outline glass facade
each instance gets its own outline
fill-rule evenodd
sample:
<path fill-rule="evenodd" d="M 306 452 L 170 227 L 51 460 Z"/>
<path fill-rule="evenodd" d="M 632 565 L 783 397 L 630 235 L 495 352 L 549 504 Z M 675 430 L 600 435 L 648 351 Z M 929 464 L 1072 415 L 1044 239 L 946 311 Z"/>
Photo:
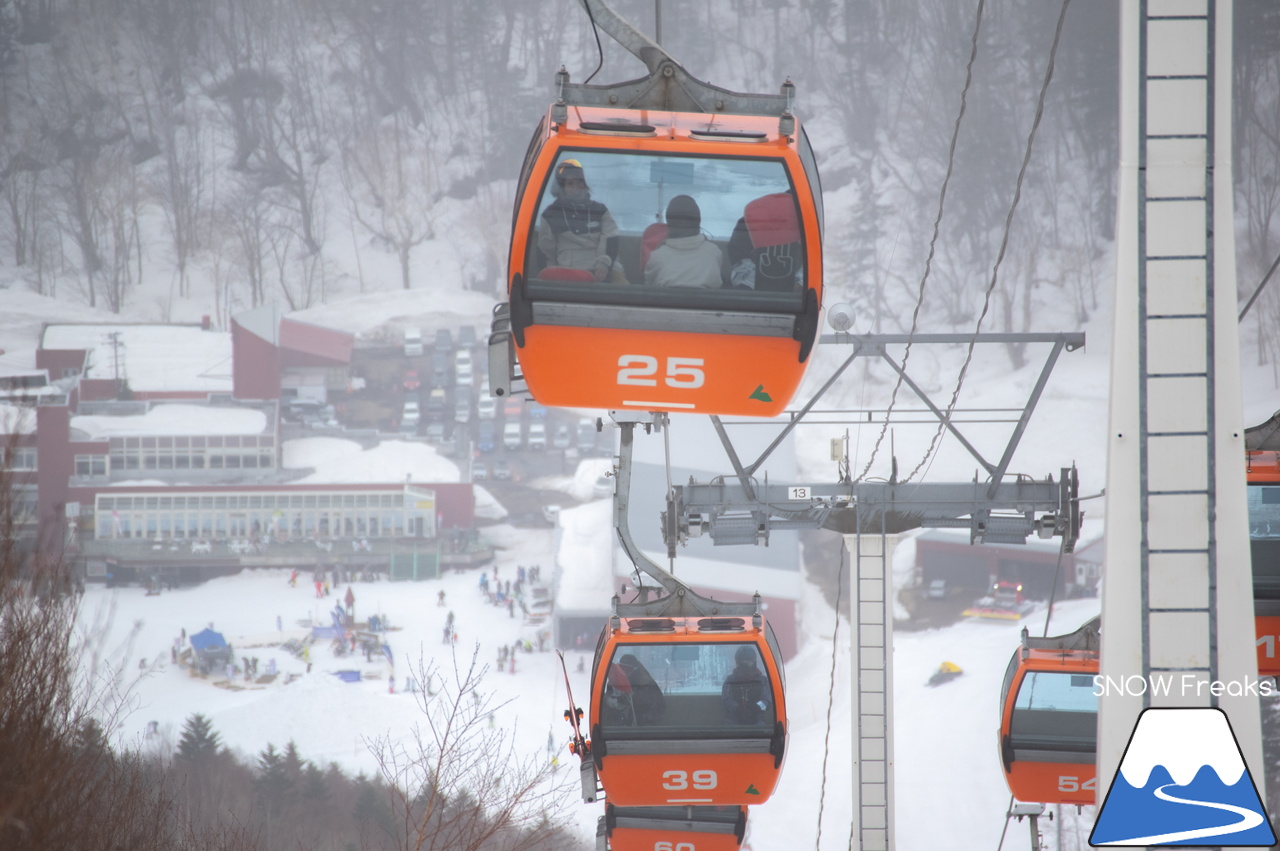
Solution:
<path fill-rule="evenodd" d="M 222 469 L 274 469 L 276 465 L 275 437 L 271 435 L 212 435 L 204 436 L 114 437 L 110 439 L 110 471 L 117 474 L 132 471 L 144 471 Z"/>
<path fill-rule="evenodd" d="M 99 494 L 95 500 L 95 539 L 129 538 L 218 539 L 257 539 L 268 537 L 278 541 L 340 538 L 435 537 L 436 503 L 433 492 L 416 487 L 411 494 L 401 491 L 338 491 L 153 494 Z"/>

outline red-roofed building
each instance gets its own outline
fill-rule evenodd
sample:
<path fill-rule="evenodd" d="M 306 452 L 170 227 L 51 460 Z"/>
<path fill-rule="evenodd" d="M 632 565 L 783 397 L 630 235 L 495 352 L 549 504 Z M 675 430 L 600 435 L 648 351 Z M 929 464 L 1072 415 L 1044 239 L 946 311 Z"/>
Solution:
<path fill-rule="evenodd" d="M 280 317 L 274 305 L 266 305 L 234 317 L 232 321 L 233 374 L 233 396 L 239 399 L 309 398 L 319 402 L 326 402 L 328 391 L 345 389 L 355 340 L 351 334 Z"/>

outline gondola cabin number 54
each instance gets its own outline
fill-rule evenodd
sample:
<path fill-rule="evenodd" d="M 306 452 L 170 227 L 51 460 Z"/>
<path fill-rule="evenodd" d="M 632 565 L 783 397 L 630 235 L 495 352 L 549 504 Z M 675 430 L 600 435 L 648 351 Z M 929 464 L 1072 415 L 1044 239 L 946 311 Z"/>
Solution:
<path fill-rule="evenodd" d="M 653 387 L 658 385 L 660 359 L 651 355 L 624 354 L 619 357 L 618 363 L 617 384 Z M 678 389 L 697 389 L 705 384 L 704 360 L 700 358 L 669 357 L 665 359 L 665 369 L 662 374 L 662 379 L 665 386 Z"/>

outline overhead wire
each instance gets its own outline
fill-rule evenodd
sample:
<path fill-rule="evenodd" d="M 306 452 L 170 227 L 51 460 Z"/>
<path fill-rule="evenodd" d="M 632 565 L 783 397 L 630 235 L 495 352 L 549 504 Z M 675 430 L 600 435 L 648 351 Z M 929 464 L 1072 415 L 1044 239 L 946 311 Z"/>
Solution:
<path fill-rule="evenodd" d="M 954 171 L 955 157 L 960 131 L 967 108 L 967 98 L 973 82 L 973 68 L 976 61 L 985 5 L 985 0 L 979 0 L 971 40 L 971 51 L 966 67 L 966 75 L 960 98 L 960 107 L 954 123 L 949 146 L 947 165 L 939 193 L 937 210 L 924 271 L 917 290 L 917 300 L 913 311 L 911 327 L 907 335 L 912 338 L 918 329 L 919 317 L 940 231 L 940 224 L 944 214 L 947 191 Z M 872 448 L 867 463 L 855 481 L 862 481 L 875 461 L 888 429 L 899 392 L 904 382 L 903 374 L 898 374 L 881 430 Z M 902 364 L 903 373 L 911 354 L 911 343 L 908 342 Z"/>
<path fill-rule="evenodd" d="M 834 620 L 832 640 L 832 651 L 824 742 L 824 750 L 821 774 L 817 835 L 815 849 L 821 849 L 822 817 L 825 806 L 825 791 L 827 776 L 827 765 L 830 751 L 829 745 L 832 726 L 831 722 L 834 690 L 839 645 L 838 641 L 840 621 L 840 604 L 842 595 L 843 577 L 846 566 L 848 549 L 842 542 L 840 565 L 837 572 L 836 598 L 834 605 Z M 850 836 L 850 848 L 854 838 Z"/>
<path fill-rule="evenodd" d="M 582 4 L 587 13 L 590 22 L 597 47 L 599 61 L 597 66 L 593 72 L 584 80 L 584 85 L 589 83 L 602 68 L 604 60 L 602 46 L 598 29 L 590 5 L 586 0 L 582 0 Z"/>
<path fill-rule="evenodd" d="M 1066 16 L 1071 0 L 1063 0 L 1056 26 L 1043 81 L 1040 90 L 1032 126 L 1025 146 L 1023 159 L 1015 183 L 1014 195 L 1006 218 L 1001 241 L 988 286 L 984 294 L 983 305 L 967 348 L 965 359 L 961 367 L 953 393 L 946 409 L 944 418 L 939 423 L 925 455 L 904 481 L 910 481 L 932 455 L 956 405 L 967 374 L 982 324 L 989 310 L 992 296 L 999 279 L 999 272 L 1007 251 L 1014 217 L 1020 201 L 1022 186 L 1028 170 L 1036 136 L 1043 116 L 1048 89 L 1052 79 Z"/>

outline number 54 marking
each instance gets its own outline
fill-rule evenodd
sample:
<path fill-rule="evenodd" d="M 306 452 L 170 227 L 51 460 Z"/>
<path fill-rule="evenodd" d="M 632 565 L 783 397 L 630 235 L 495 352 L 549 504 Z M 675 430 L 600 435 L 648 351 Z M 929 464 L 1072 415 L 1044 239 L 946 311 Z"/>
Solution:
<path fill-rule="evenodd" d="M 1087 779 L 1082 784 L 1076 776 L 1060 776 L 1058 779 L 1058 790 L 1063 792 L 1090 791 L 1096 791 L 1096 777 Z"/>
<path fill-rule="evenodd" d="M 648 355 L 626 354 L 619 357 L 618 364 L 617 384 L 656 387 L 658 382 L 656 377 L 659 372 L 659 359 Z M 679 389 L 695 389 L 703 386 L 705 382 L 705 375 L 702 367 L 705 361 L 700 358 L 689 358 L 671 357 L 666 359 L 664 382 L 666 386 Z"/>

